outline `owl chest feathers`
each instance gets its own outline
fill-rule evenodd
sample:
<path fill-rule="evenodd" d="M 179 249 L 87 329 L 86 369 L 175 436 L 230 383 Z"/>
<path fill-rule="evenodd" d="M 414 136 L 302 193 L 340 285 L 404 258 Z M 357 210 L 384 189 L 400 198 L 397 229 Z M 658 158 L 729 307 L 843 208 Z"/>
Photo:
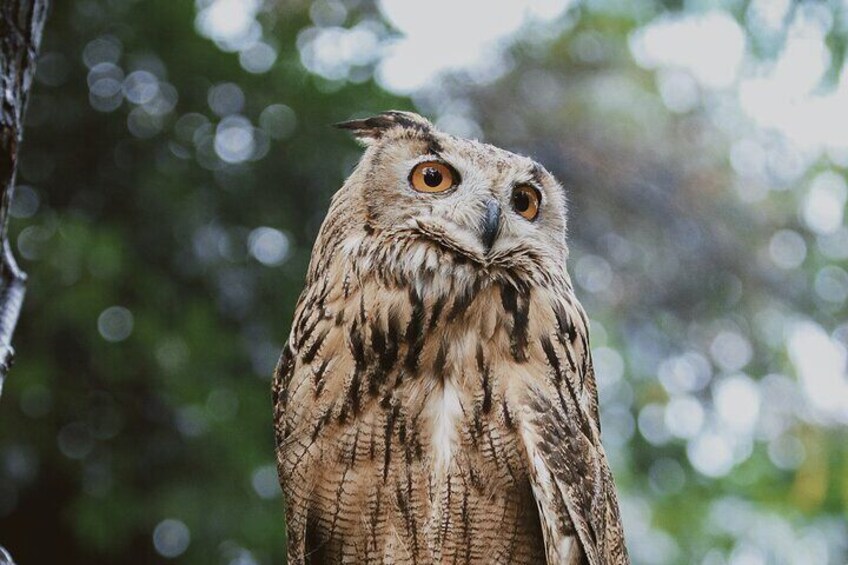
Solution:
<path fill-rule="evenodd" d="M 497 290 L 493 288 L 463 292 L 455 296 L 428 291 L 431 287 L 414 285 L 407 288 L 388 287 L 375 276 L 350 275 L 342 280 L 338 292 L 329 291 L 319 308 L 304 309 L 304 316 L 297 321 L 290 340 L 298 346 L 302 368 L 295 377 L 311 381 L 289 387 L 301 402 L 288 411 L 291 428 L 305 421 L 299 410 L 311 407 L 329 427 L 336 427 L 340 438 L 347 438 L 351 430 L 360 431 L 383 423 L 383 439 L 398 431 L 411 440 L 415 451 L 429 464 L 431 485 L 443 481 L 467 442 L 478 443 L 491 426 L 510 422 L 507 394 L 511 349 L 527 339 L 519 336 L 526 328 L 511 328 L 502 315 L 485 304 Z M 317 296 L 305 300 L 321 302 L 320 291 Z M 394 449 L 388 442 L 383 449 Z"/>
<path fill-rule="evenodd" d="M 544 353 L 530 336 L 556 326 L 555 311 L 547 293 L 470 277 L 437 284 L 425 268 L 420 276 L 398 281 L 392 273 L 376 269 L 334 270 L 329 267 L 311 283 L 301 300 L 288 346 L 292 368 L 280 378 L 285 407 L 278 416 L 281 431 L 280 466 L 287 498 L 290 529 L 300 518 L 328 551 L 363 559 L 386 559 L 386 552 L 420 557 L 424 562 L 454 554 L 472 561 L 493 551 L 507 561 L 538 562 L 542 548 L 539 521 L 528 479 L 526 456 L 518 436 L 518 397 L 532 380 L 546 377 Z"/>

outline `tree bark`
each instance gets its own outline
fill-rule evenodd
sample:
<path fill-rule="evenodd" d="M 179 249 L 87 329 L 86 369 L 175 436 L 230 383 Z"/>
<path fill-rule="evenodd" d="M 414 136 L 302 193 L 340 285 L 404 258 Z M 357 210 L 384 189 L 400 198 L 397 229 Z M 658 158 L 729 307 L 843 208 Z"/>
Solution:
<path fill-rule="evenodd" d="M 14 190 L 18 154 L 23 132 L 23 121 L 28 95 L 35 73 L 36 59 L 47 14 L 49 0 L 0 0 L 0 191 L 0 283 L 0 392 L 14 358 L 14 350 L 11 343 L 24 298 L 26 276 L 18 267 L 13 255 L 7 233 L 8 216 Z"/>

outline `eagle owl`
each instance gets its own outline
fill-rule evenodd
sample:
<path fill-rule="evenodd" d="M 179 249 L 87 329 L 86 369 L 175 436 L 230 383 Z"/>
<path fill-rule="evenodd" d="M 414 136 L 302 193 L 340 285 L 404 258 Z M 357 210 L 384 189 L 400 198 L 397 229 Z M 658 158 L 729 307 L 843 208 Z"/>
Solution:
<path fill-rule="evenodd" d="M 446 135 L 416 113 L 388 112 L 371 118 L 340 123 L 367 147 L 359 165 L 335 195 L 316 242 L 289 336 L 276 371 L 273 389 L 278 468 L 285 498 L 289 563 L 628 563 L 615 489 L 600 439 L 597 392 L 589 350 L 587 317 L 575 297 L 567 270 L 565 191 L 544 168 L 532 160 L 482 143 Z"/>

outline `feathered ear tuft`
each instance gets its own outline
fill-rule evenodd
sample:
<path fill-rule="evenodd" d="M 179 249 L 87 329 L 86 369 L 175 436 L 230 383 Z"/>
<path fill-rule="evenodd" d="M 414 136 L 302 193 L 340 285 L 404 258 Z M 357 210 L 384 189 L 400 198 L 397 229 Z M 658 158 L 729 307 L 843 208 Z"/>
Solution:
<path fill-rule="evenodd" d="M 386 132 L 396 128 L 412 129 L 424 133 L 430 133 L 433 127 L 431 123 L 420 115 L 411 112 L 399 111 L 388 111 L 371 117 L 346 121 L 334 124 L 334 127 L 351 131 L 354 137 L 362 144 L 368 146 L 379 140 Z"/>

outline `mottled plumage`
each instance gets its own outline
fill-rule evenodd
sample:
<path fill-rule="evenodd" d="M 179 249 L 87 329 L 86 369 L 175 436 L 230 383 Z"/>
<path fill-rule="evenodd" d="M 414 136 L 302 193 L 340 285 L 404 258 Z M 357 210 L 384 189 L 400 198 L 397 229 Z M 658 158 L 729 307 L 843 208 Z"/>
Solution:
<path fill-rule="evenodd" d="M 446 135 L 416 114 L 393 112 L 343 124 L 368 146 L 359 165 L 334 198 L 314 248 L 306 282 L 274 379 L 274 397 L 278 463 L 286 506 L 289 563 L 543 563 L 627 564 L 616 494 L 600 439 L 596 386 L 590 356 L 587 318 L 575 297 L 566 268 L 566 207 L 564 189 L 535 161 L 494 147 Z M 413 170 L 424 161 L 442 163 L 423 171 L 429 187 L 443 178 L 437 171 L 454 171 L 457 185 L 440 193 L 413 190 Z M 537 218 L 522 217 L 526 202 L 517 191 L 520 186 L 541 197 Z"/>

